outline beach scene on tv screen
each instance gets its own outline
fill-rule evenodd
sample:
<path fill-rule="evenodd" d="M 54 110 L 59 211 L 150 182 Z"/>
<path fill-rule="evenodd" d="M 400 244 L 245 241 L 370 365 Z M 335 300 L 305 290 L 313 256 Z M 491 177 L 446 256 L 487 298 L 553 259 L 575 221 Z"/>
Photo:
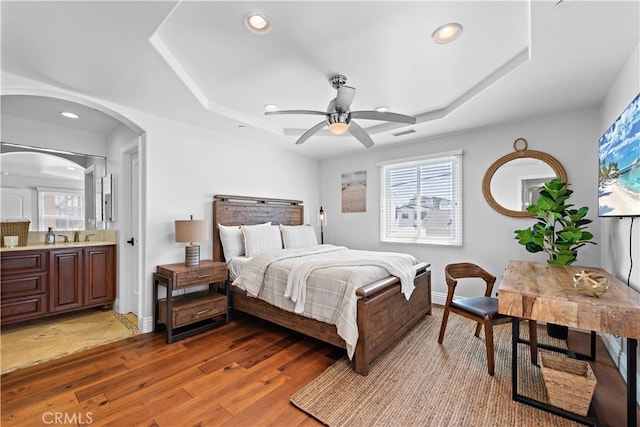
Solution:
<path fill-rule="evenodd" d="M 605 133 L 599 141 L 599 216 L 640 216 L 640 95 L 639 93 L 631 103 Z"/>

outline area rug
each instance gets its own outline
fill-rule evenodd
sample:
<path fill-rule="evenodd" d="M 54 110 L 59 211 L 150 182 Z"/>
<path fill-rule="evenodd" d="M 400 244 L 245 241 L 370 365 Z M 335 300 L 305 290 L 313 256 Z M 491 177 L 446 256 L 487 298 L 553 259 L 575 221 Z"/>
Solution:
<path fill-rule="evenodd" d="M 432 315 L 425 318 L 397 344 L 374 361 L 368 376 L 361 376 L 355 373 L 347 358 L 340 359 L 317 378 L 290 397 L 292 403 L 324 424 L 331 426 L 551 426 L 576 426 L 573 422 L 513 401 L 511 397 L 511 323 L 494 326 L 495 366 L 495 377 L 490 377 L 487 372 L 484 336 L 474 337 L 475 323 L 458 315 L 450 315 L 443 345 L 437 343 L 442 314 L 441 308 L 434 308 Z M 546 394 L 539 368 L 531 364 L 528 346 L 519 344 L 519 392 L 540 400 L 546 400 Z M 539 341 L 563 347 L 563 342 L 548 337 L 542 328 L 538 330 Z M 527 323 L 521 323 L 521 335 L 526 339 Z"/>
<path fill-rule="evenodd" d="M 87 349 L 126 338 L 139 333 L 136 325 L 130 316 L 119 314 L 113 311 L 89 310 L 81 312 L 66 314 L 2 327 L 0 349 L 1 361 L 0 365 L 2 374 Z"/>

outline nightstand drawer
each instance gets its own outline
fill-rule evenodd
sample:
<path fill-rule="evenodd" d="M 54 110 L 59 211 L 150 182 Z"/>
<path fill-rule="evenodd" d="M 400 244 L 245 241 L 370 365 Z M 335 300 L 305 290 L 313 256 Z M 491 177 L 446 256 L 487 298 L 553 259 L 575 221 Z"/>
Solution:
<path fill-rule="evenodd" d="M 174 290 L 183 287 L 192 286 L 196 284 L 205 284 L 224 281 L 227 279 L 227 268 L 213 268 L 210 267 L 206 268 L 178 273 L 174 285 Z"/>
<path fill-rule="evenodd" d="M 183 326 L 205 319 L 211 318 L 220 315 L 226 314 L 227 299 L 226 295 L 206 291 L 204 292 L 197 292 L 184 295 L 180 297 L 174 297 L 172 311 L 172 323 L 175 328 Z M 164 299 L 159 301 L 159 322 L 167 324 L 167 313 L 166 300 Z"/>

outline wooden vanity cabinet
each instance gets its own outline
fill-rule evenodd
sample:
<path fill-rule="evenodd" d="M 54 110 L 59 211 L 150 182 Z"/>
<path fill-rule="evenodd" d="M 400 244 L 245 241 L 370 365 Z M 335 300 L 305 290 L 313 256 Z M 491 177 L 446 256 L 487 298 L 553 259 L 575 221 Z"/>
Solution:
<path fill-rule="evenodd" d="M 48 259 L 46 251 L 17 251 L 15 252 L 3 252 L 0 258 L 1 269 L 0 276 L 0 320 L 2 324 L 39 317 L 48 313 Z"/>
<path fill-rule="evenodd" d="M 49 305 L 51 313 L 74 310 L 83 307 L 83 265 L 82 261 L 83 255 L 83 248 L 74 248 L 76 249 L 52 250 L 49 251 L 50 266 L 49 271 Z"/>
<path fill-rule="evenodd" d="M 91 306 L 103 304 L 106 305 L 112 304 L 115 299 L 116 287 L 116 255 L 115 246 L 106 246 L 88 247 L 84 249 L 84 301 L 84 306 Z"/>
<path fill-rule="evenodd" d="M 116 245 L 101 245 L 97 246 L 58 248 L 34 250 L 3 251 L 0 257 L 1 262 L 0 291 L 0 317 L 2 325 L 95 306 L 109 307 L 115 301 L 117 276 L 116 259 Z"/>

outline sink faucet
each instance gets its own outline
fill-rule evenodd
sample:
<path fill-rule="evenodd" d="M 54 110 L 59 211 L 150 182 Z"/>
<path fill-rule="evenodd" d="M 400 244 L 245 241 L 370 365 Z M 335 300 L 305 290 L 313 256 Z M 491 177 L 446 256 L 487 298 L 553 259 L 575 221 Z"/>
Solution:
<path fill-rule="evenodd" d="M 74 231 L 74 242 L 80 242 L 80 232 L 78 231 Z"/>
<path fill-rule="evenodd" d="M 59 237 L 63 238 L 64 243 L 69 243 L 69 239 L 67 235 L 56 235 Z"/>
<path fill-rule="evenodd" d="M 92 236 L 96 235 L 94 234 L 88 234 L 86 235 L 85 236 L 85 242 L 89 242 L 90 240 L 89 238 Z"/>

